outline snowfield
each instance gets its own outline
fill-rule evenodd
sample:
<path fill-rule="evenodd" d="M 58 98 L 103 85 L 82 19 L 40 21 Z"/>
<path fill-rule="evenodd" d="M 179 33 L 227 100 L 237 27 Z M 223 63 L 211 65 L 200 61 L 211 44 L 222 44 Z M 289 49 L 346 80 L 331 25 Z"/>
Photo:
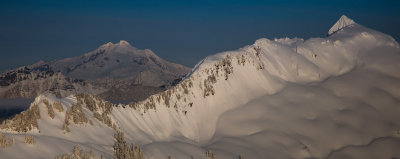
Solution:
<path fill-rule="evenodd" d="M 12 127 L 1 127 L 0 131 L 4 136 L 15 139 L 14 144 L 6 148 L 0 148 L 0 158 L 53 158 L 72 151 L 73 147 L 77 145 L 87 151 L 92 150 L 97 157 L 113 158 L 114 133 L 118 130 L 124 132 L 127 143 L 138 143 L 143 150 L 144 158 L 148 159 L 175 158 L 179 159 L 206 158 L 206 151 L 212 151 L 217 159 L 306 158 L 363 158 L 400 158 L 400 46 L 391 36 L 366 28 L 343 15 L 329 31 L 329 36 L 324 38 L 313 38 L 306 40 L 296 38 L 268 39 L 259 39 L 253 44 L 234 51 L 225 52 L 210 56 L 199 62 L 182 82 L 167 91 L 154 95 L 139 103 L 126 105 L 113 105 L 108 114 L 106 102 L 92 96 L 71 96 L 61 99 L 48 95 L 41 95 L 31 104 L 31 108 L 38 104 L 41 119 L 37 119 L 38 126 L 26 132 L 16 132 Z M 88 120 L 82 123 L 76 123 L 70 118 L 68 132 L 64 128 L 67 111 L 72 109 L 77 103 L 81 103 L 83 115 L 76 115 L 81 119 L 84 115 Z M 54 106 L 56 102 L 61 102 L 63 111 L 54 109 L 54 118 L 50 117 L 49 108 L 45 101 Z M 35 144 L 24 144 L 24 138 L 26 134 L 34 135 Z M 97 114 L 104 115 L 104 118 L 98 118 Z"/>

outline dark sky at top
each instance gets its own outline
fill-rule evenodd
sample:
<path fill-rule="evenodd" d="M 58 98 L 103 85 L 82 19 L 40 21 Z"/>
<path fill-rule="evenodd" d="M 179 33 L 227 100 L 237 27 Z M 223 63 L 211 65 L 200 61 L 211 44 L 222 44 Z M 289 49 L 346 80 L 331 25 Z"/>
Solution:
<path fill-rule="evenodd" d="M 251 44 L 257 39 L 264 38 L 298 37 L 307 39 L 311 37 L 323 37 L 340 16 L 344 14 L 353 19 L 358 23 L 373 29 L 389 34 L 399 41 L 400 37 L 400 0 L 281 0 L 267 1 L 245 0 L 207 0 L 195 1 L 191 0 L 173 1 L 159 0 L 155 1 L 147 0 L 140 1 L 128 0 L 124 1 L 86 0 L 53 0 L 49 1 L 37 0 L 0 0 L 0 71 L 34 63 L 40 60 L 53 60 L 68 57 L 78 56 L 95 49 L 104 43 L 111 42 L 115 43 L 122 39 L 126 40 L 139 49 L 149 48 L 164 59 L 191 67 L 208 55 L 223 51 L 236 49 Z"/>

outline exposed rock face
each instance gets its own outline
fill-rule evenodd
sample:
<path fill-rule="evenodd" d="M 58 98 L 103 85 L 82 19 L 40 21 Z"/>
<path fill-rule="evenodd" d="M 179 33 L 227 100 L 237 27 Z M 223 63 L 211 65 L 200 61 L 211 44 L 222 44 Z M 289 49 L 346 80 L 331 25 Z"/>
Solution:
<path fill-rule="evenodd" d="M 116 44 L 108 43 L 101 46 L 97 49 L 81 56 L 48 62 L 42 61 L 32 65 L 18 68 L 18 69 L 6 72 L 0 75 L 0 98 L 16 98 L 20 97 L 29 98 L 33 98 L 43 93 L 51 93 L 56 95 L 62 97 L 77 93 L 85 93 L 99 95 L 107 99 L 114 100 L 131 100 L 135 101 L 144 99 L 148 96 L 163 90 L 174 82 L 175 80 L 180 78 L 191 70 L 184 66 L 166 61 L 159 57 L 150 50 L 141 50 L 133 47 L 127 42 L 123 40 Z M 129 96 L 125 95 L 130 92 Z"/>

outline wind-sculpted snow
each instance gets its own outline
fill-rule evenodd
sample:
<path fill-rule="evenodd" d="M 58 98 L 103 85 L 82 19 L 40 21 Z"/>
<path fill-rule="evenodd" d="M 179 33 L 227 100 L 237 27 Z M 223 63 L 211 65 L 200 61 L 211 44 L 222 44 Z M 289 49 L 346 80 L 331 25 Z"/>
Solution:
<path fill-rule="evenodd" d="M 268 39 L 259 39 L 253 44 L 234 51 L 229 51 L 206 57 L 179 84 L 165 91 L 151 96 L 143 101 L 126 105 L 113 105 L 93 96 L 87 95 L 78 95 L 60 99 L 47 96 L 39 96 L 33 104 L 40 108 L 37 130 L 27 132 L 35 137 L 35 146 L 18 144 L 22 137 L 9 129 L 2 129 L 3 135 L 16 137 L 16 144 L 4 149 L 0 158 L 4 156 L 10 158 L 57 156 L 70 151 L 75 145 L 92 150 L 98 156 L 112 157 L 112 147 L 114 143 L 113 134 L 117 131 L 124 132 L 127 143 L 137 143 L 142 147 L 144 158 L 206 158 L 214 157 L 218 159 L 231 158 L 378 158 L 382 155 L 389 158 L 400 158 L 398 151 L 400 143 L 400 65 L 400 48 L 398 43 L 389 36 L 354 23 L 351 27 L 343 26 L 328 37 L 324 38 L 313 38 L 306 40 L 296 38 Z M 45 99 L 51 104 L 61 102 L 63 110 L 53 109 L 54 119 L 48 114 L 49 107 L 44 103 Z M 68 110 L 74 113 L 68 117 L 68 131 L 63 128 Z M 20 149 L 28 150 L 23 154 L 14 155 Z M 40 154 L 35 153 L 39 147 L 46 150 Z M 45 144 L 52 142 L 51 146 Z"/>

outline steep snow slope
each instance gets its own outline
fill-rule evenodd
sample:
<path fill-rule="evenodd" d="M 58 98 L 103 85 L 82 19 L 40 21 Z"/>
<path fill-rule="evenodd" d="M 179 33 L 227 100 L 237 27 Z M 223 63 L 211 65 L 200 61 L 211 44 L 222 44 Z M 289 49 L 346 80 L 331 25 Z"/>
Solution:
<path fill-rule="evenodd" d="M 229 158 L 394 158 L 400 157 L 398 150 L 400 145 L 400 64 L 400 45 L 389 36 L 354 23 L 350 27 L 342 26 L 327 38 L 313 38 L 305 41 L 301 39 L 259 39 L 253 44 L 237 50 L 225 52 L 208 57 L 201 61 L 185 79 L 176 86 L 136 104 L 111 106 L 92 96 L 72 96 L 62 99 L 52 97 L 40 96 L 36 100 L 41 116 L 37 121 L 38 125 L 27 132 L 37 138 L 38 145 L 26 145 L 18 143 L 3 150 L 0 158 L 22 158 L 27 156 L 40 158 L 59 155 L 70 151 L 73 145 L 80 145 L 86 149 L 93 149 L 98 156 L 112 157 L 113 133 L 117 130 L 123 131 L 129 143 L 137 142 L 142 146 L 145 158 L 201 158 L 205 158 L 205 151 L 212 150 L 218 159 Z M 66 111 L 77 104 L 82 106 L 81 116 L 86 116 L 75 123 L 70 117 L 69 133 L 64 127 Z M 61 100 L 65 109 L 61 112 L 57 112 L 54 119 L 49 117 L 44 99 L 52 103 Z M 23 137 L 12 132 L 16 130 L 9 121 L 1 130 L 7 136 L 15 136 L 19 142 Z M 42 154 L 37 154 L 38 149 L 44 149 Z M 25 153 L 16 154 L 22 148 Z M 96 113 L 104 117 L 98 119 Z M 30 108 L 34 109 L 35 102 Z"/>

